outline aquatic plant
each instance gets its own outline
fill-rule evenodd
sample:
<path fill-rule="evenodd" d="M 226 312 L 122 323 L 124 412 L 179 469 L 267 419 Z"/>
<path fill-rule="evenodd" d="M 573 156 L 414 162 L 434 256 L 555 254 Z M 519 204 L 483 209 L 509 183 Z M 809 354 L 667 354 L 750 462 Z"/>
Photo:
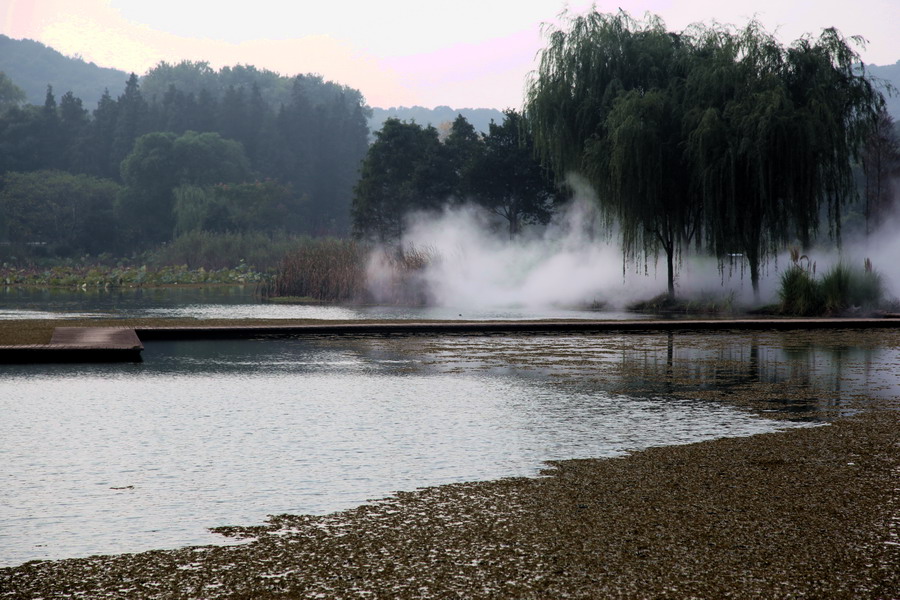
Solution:
<path fill-rule="evenodd" d="M 366 260 L 369 250 L 358 241 L 329 238 L 309 239 L 283 257 L 273 277 L 259 286 L 260 295 L 265 298 L 284 297 L 302 297 L 331 302 L 358 301 L 364 298 L 366 291 Z"/>
<path fill-rule="evenodd" d="M 147 258 L 147 263 L 155 266 L 178 265 L 186 265 L 190 268 L 212 270 L 231 268 L 243 263 L 261 272 L 275 269 L 286 254 L 301 247 L 309 242 L 310 238 L 303 236 L 271 235 L 259 232 L 235 233 L 216 233 L 204 231 L 191 231 L 180 236 L 151 252 Z"/>
<path fill-rule="evenodd" d="M 420 306 L 430 304 L 432 299 L 426 275 L 428 268 L 442 260 L 440 254 L 435 247 L 407 244 L 390 248 L 381 248 L 373 252 L 370 258 L 368 268 L 368 289 L 373 299 L 380 303 L 413 306 Z"/>
<path fill-rule="evenodd" d="M 0 267 L 0 284 L 59 287 L 104 288 L 212 284 L 241 284 L 256 283 L 264 277 L 245 263 L 240 263 L 236 267 L 208 270 L 203 268 L 191 269 L 184 265 L 175 265 L 159 267 L 117 265 L 113 266 L 101 265 L 59 265 L 48 268 L 32 267 L 15 267 L 7 265 Z"/>

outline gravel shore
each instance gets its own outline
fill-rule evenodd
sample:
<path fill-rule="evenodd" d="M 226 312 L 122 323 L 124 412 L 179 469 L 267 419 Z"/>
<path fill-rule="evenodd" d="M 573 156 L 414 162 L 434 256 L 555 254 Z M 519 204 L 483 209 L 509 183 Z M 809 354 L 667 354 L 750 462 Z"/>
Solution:
<path fill-rule="evenodd" d="M 275 516 L 262 526 L 218 528 L 220 534 L 245 539 L 247 543 L 31 563 L 0 570 L 0 598 L 793 598 L 898 598 L 900 589 L 900 399 L 884 394 L 879 398 L 844 398 L 830 415 L 818 410 L 831 423 L 768 434 L 645 450 L 620 458 L 551 462 L 543 477 L 448 485 L 404 493 L 354 509 L 325 516 Z M 666 339 L 648 338 L 623 340 L 643 357 L 661 355 L 662 362 L 605 361 L 611 343 L 597 344 L 597 360 L 587 362 L 585 348 L 578 348 L 576 369 L 591 373 L 613 388 L 640 372 L 643 382 L 654 367 L 666 373 L 674 395 L 712 395 L 710 399 L 777 417 L 767 396 L 776 386 L 781 397 L 789 392 L 784 382 L 748 385 L 726 368 L 721 353 L 714 355 L 716 382 L 726 375 L 738 382 L 727 389 L 698 386 L 695 372 L 706 373 L 697 360 L 685 361 L 685 373 L 666 361 Z M 846 344 L 900 348 L 893 332 L 853 340 L 851 334 L 835 333 L 824 339 L 836 348 Z M 490 357 L 469 341 L 450 341 L 450 350 L 441 345 L 424 351 L 439 358 L 461 343 L 482 368 L 491 369 Z M 708 345 L 726 338 L 685 337 L 680 343 Z M 540 353 L 526 368 L 543 369 L 546 357 Z M 560 369 L 559 351 L 552 362 Z"/>
<path fill-rule="evenodd" d="M 554 462 L 546 477 L 451 485 L 425 489 L 328 516 L 277 516 L 261 527 L 223 528 L 220 533 L 254 539 L 246 545 L 194 548 L 32 563 L 0 570 L 0 598 L 776 598 L 893 598 L 900 589 L 900 497 L 899 412 L 889 407 L 838 420 L 831 425 L 643 451 L 617 459 Z"/>

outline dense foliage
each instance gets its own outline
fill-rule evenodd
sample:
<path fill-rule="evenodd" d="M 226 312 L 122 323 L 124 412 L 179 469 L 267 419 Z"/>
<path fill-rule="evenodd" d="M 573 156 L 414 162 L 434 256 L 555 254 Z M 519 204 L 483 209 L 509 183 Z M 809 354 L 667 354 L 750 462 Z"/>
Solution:
<path fill-rule="evenodd" d="M 64 256 L 110 252 L 117 250 L 115 219 L 116 200 L 122 189 L 118 183 L 86 175 L 76 175 L 56 170 L 43 170 L 26 173 L 7 173 L 0 194 L 0 237 L 5 243 L 4 258 L 31 254 Z"/>
<path fill-rule="evenodd" d="M 116 249 L 116 240 L 136 251 L 166 241 L 187 230 L 236 231 L 258 230 L 316 234 L 344 234 L 349 231 L 351 195 L 367 145 L 367 109 L 359 92 L 310 75 L 288 78 L 249 67 L 226 68 L 216 73 L 204 63 L 185 62 L 177 65 L 162 63 L 143 78 L 152 93 L 147 95 L 135 74 L 129 77 L 119 97 L 104 93 L 93 112 L 86 109 L 80 99 L 69 91 L 59 99 L 48 85 L 43 106 L 24 105 L 14 82 L 0 78 L 0 91 L 5 102 L 0 111 L 0 192 L 20 175 L 50 170 L 99 178 L 123 187 L 114 199 L 112 215 L 84 213 L 80 219 L 102 221 L 105 249 Z M 46 230 L 29 242 L 37 242 L 58 232 Z M 4 219 L 16 231 L 15 214 Z M 74 246 L 54 244 L 58 250 Z"/>
<path fill-rule="evenodd" d="M 523 223 L 547 223 L 558 195 L 550 174 L 540 167 L 533 155 L 532 139 L 520 114 L 511 110 L 505 112 L 503 124 L 490 123 L 489 134 L 481 134 L 460 114 L 452 123 L 443 142 L 437 129 L 395 119 L 387 119 L 370 147 L 363 164 L 353 203 L 353 224 L 356 235 L 383 242 L 399 240 L 404 230 L 405 220 L 412 213 L 435 211 L 449 205 L 471 202 L 480 205 L 506 221 L 509 235 L 516 235 Z"/>
<path fill-rule="evenodd" d="M 638 22 L 625 13 L 603 14 L 594 11 L 569 19 L 566 27 L 551 31 L 536 74 L 528 87 L 526 107 L 541 158 L 558 173 L 580 172 L 596 187 L 602 209 L 620 226 L 625 254 L 666 252 L 669 294 L 674 294 L 675 257 L 693 240 L 721 258 L 738 254 L 747 260 L 754 290 L 758 290 L 760 266 L 769 253 L 795 240 L 806 246 L 818 229 L 820 213 L 826 213 L 832 234 L 839 234 L 839 209 L 853 193 L 852 165 L 885 100 L 858 68 L 859 57 L 835 29 L 826 29 L 818 39 L 802 38 L 785 48 L 753 21 L 741 30 L 703 25 L 681 33 L 669 32 L 657 17 Z"/>

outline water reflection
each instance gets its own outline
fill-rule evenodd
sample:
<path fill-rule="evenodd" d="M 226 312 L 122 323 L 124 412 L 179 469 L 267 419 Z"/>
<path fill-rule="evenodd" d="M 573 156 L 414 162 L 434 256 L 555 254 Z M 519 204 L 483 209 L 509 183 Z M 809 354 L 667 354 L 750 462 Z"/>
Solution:
<path fill-rule="evenodd" d="M 420 338 L 403 345 L 407 352 L 424 357 L 424 363 L 444 372 L 463 370 L 548 378 L 564 386 L 601 386 L 609 392 L 646 396 L 671 396 L 720 400 L 756 409 L 789 413 L 796 418 L 825 420 L 845 415 L 866 406 L 871 398 L 895 402 L 900 396 L 900 382 L 896 375 L 900 359 L 900 334 L 894 330 L 840 330 L 836 331 L 744 332 L 664 332 L 656 334 L 607 334 L 572 336 L 460 337 Z"/>
<path fill-rule="evenodd" d="M 558 353 L 552 359 L 545 339 L 500 337 L 472 340 L 476 353 L 460 338 L 267 339 L 236 342 L 148 343 L 144 363 L 119 365 L 0 366 L 0 406 L 5 432 L 0 441 L 3 484 L 0 488 L 0 564 L 9 565 L 37 558 L 56 558 L 220 542 L 206 527 L 258 523 L 274 513 L 323 513 L 349 507 L 394 491 L 451 482 L 536 474 L 545 460 L 616 455 L 628 449 L 771 431 L 786 424 L 757 418 L 718 402 L 625 393 L 597 378 L 576 377 L 572 360 L 594 357 L 615 362 L 619 350 L 606 351 L 598 336 L 557 338 Z M 535 343 L 548 365 L 534 368 Z"/>

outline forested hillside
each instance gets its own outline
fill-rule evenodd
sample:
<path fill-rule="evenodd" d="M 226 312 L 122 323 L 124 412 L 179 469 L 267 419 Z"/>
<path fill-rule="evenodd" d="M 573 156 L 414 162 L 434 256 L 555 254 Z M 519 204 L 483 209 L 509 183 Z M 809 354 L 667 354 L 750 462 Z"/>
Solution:
<path fill-rule="evenodd" d="M 115 69 L 100 67 L 93 63 L 65 56 L 54 49 L 32 40 L 16 40 L 0 34 L 0 72 L 3 72 L 25 92 L 27 103 L 42 104 L 48 84 L 61 94 L 70 91 L 90 107 L 94 107 L 106 88 L 111 94 L 118 95 L 124 88 L 129 73 Z"/>
<path fill-rule="evenodd" d="M 75 93 L 49 88 L 39 106 L 14 102 L 0 115 L 0 243 L 43 248 L 52 255 L 133 251 L 173 239 L 176 235 L 196 230 L 215 232 L 260 231 L 321 235 L 349 233 L 351 195 L 368 142 L 367 110 L 359 91 L 313 76 L 284 77 L 247 67 L 213 71 L 204 63 L 162 64 L 144 76 L 152 95 L 148 95 L 135 75 L 131 75 L 120 94 L 105 93 L 93 111 Z M 102 223 L 103 238 L 96 239 L 96 223 Z M 77 214 L 84 227 L 64 215 Z"/>

